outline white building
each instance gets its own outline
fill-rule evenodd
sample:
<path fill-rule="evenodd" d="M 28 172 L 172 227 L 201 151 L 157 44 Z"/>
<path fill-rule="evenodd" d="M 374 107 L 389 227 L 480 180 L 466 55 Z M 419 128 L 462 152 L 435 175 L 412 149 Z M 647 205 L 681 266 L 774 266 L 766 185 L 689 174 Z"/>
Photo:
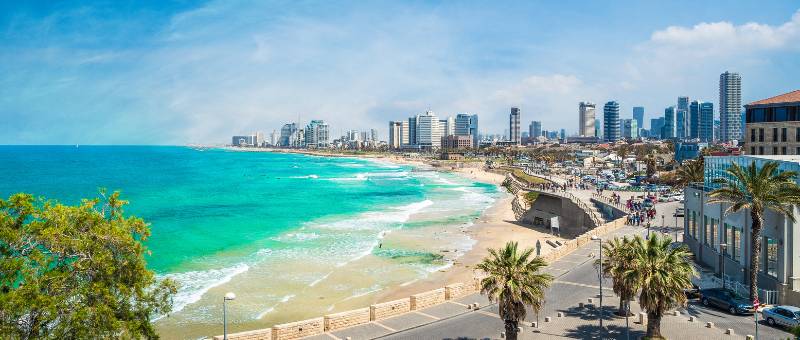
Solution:
<path fill-rule="evenodd" d="M 312 120 L 307 126 L 305 130 L 305 146 L 309 148 L 326 148 L 330 145 L 329 134 L 329 125 L 322 120 Z"/>
<path fill-rule="evenodd" d="M 579 102 L 579 128 L 578 132 L 579 136 L 584 137 L 596 137 L 595 130 L 595 119 L 596 105 L 591 102 Z"/>
<path fill-rule="evenodd" d="M 719 86 L 719 97 L 720 129 L 720 139 L 722 142 L 737 141 L 742 141 L 742 131 L 741 122 L 742 118 L 741 89 L 741 76 L 737 73 L 726 72 L 720 75 Z"/>
<path fill-rule="evenodd" d="M 441 145 L 442 129 L 440 126 L 440 122 L 437 116 L 431 111 L 426 111 L 425 114 L 419 115 L 416 116 L 416 144 L 422 147 L 433 148 L 439 148 Z"/>

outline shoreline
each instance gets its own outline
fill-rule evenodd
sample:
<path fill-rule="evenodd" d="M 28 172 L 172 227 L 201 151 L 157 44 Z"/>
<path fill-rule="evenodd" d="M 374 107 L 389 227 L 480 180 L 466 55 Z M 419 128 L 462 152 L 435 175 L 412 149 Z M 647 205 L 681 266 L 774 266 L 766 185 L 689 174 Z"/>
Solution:
<path fill-rule="evenodd" d="M 518 241 L 521 246 L 533 248 L 537 240 L 565 240 L 550 234 L 543 230 L 517 224 L 511 205 L 512 196 L 501 187 L 505 176 L 485 171 L 483 167 L 445 168 L 429 163 L 435 160 L 423 159 L 411 159 L 398 155 L 357 155 L 337 153 L 316 152 L 312 150 L 278 149 L 249 149 L 226 147 L 225 150 L 241 152 L 268 152 L 301 154 L 320 157 L 340 157 L 359 158 L 367 160 L 384 160 L 391 163 L 450 173 L 473 181 L 497 186 L 504 193 L 497 199 L 476 218 L 473 224 L 464 231 L 467 236 L 475 242 L 470 249 L 454 259 L 451 266 L 431 273 L 425 277 L 398 285 L 386 287 L 376 292 L 367 300 L 371 303 L 378 303 L 406 297 L 421 292 L 442 287 L 455 282 L 469 282 L 475 276 L 474 268 L 488 253 L 488 248 L 499 248 L 509 241 Z M 547 254 L 547 248 L 542 248 L 542 255 Z"/>

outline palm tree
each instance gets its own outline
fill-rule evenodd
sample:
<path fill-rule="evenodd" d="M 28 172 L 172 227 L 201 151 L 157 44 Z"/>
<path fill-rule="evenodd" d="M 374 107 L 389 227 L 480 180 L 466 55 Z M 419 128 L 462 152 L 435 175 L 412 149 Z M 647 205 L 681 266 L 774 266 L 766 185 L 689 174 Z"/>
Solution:
<path fill-rule="evenodd" d="M 481 294 L 487 295 L 490 301 L 498 302 L 499 310 L 499 316 L 504 320 L 506 339 L 513 340 L 517 339 L 518 323 L 526 317 L 526 304 L 538 313 L 544 303 L 544 291 L 550 284 L 553 278 L 550 274 L 539 272 L 547 264 L 542 258 L 533 256 L 533 249 L 527 248 L 518 253 L 518 242 L 508 242 L 503 249 L 489 249 L 489 255 L 476 267 L 489 276 L 481 280 Z"/>
<path fill-rule="evenodd" d="M 613 283 L 613 290 L 620 298 L 619 308 L 617 314 L 621 316 L 628 314 L 630 301 L 634 298 L 639 289 L 639 284 L 637 280 L 631 281 L 625 276 L 626 272 L 632 269 L 634 250 L 633 252 L 634 240 L 624 237 L 623 239 L 615 238 L 603 245 L 603 250 L 604 254 L 602 266 L 604 276 L 612 279 Z M 596 266 L 600 264 L 599 259 L 595 263 Z"/>
<path fill-rule="evenodd" d="M 700 182 L 704 182 L 704 161 L 702 157 L 697 159 L 684 162 L 677 170 L 676 174 L 678 183 L 682 187 L 686 187 L 691 183 Z"/>
<path fill-rule="evenodd" d="M 632 260 L 631 268 L 625 274 L 627 282 L 636 282 L 640 287 L 639 303 L 642 308 L 647 311 L 647 320 L 646 337 L 653 339 L 663 339 L 660 330 L 661 319 L 665 312 L 674 307 L 685 304 L 686 300 L 683 289 L 691 287 L 691 277 L 696 274 L 689 260 L 690 252 L 686 246 L 670 247 L 672 240 L 668 237 L 660 237 L 654 233 L 647 240 L 637 235 L 632 242 Z"/>
<path fill-rule="evenodd" d="M 754 301 L 757 297 L 757 274 L 759 270 L 759 261 L 761 250 L 761 235 L 766 211 L 770 210 L 780 215 L 784 215 L 794 223 L 793 207 L 800 204 L 800 188 L 795 181 L 798 173 L 794 171 L 788 171 L 778 172 L 778 162 L 768 162 L 758 169 L 754 160 L 750 165 L 745 168 L 734 163 L 726 170 L 727 178 L 722 178 L 718 182 L 722 183 L 722 187 L 711 192 L 709 203 L 726 203 L 730 204 L 725 213 L 732 213 L 746 209 L 750 211 L 751 221 L 751 252 L 749 273 L 750 299 Z"/>

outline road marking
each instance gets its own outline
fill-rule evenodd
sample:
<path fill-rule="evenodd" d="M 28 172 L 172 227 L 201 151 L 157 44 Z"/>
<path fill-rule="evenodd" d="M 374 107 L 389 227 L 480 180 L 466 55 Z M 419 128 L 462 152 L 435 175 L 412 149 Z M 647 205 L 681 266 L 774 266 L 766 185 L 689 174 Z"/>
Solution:
<path fill-rule="evenodd" d="M 499 319 L 500 318 L 499 315 L 492 313 L 481 310 L 477 310 L 479 311 L 475 311 L 478 313 L 494 317 Z"/>
<path fill-rule="evenodd" d="M 591 285 L 584 284 L 566 281 L 562 281 L 556 280 L 557 281 L 553 281 L 553 283 L 558 283 L 562 284 L 571 285 L 588 288 L 593 288 L 597 289 L 601 288 L 599 286 Z M 603 289 L 606 290 L 612 290 L 613 292 L 613 288 L 604 287 Z"/>
<path fill-rule="evenodd" d="M 420 315 L 428 317 L 436 320 L 440 320 L 440 318 L 433 316 L 423 312 L 417 311 L 414 312 Z"/>
<path fill-rule="evenodd" d="M 392 328 L 382 324 L 376 321 L 373 322 L 373 323 L 391 332 L 396 332 L 398 331 Z"/>

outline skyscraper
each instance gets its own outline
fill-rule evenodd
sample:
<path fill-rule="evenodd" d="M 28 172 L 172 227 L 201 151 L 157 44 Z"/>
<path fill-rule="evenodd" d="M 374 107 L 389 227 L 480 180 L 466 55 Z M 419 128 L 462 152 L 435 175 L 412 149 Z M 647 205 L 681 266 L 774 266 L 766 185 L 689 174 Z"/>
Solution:
<path fill-rule="evenodd" d="M 621 124 L 622 130 L 622 137 L 629 139 L 635 139 L 639 137 L 638 130 L 638 121 L 635 119 L 623 119 Z"/>
<path fill-rule="evenodd" d="M 534 140 L 541 136 L 542 136 L 541 123 L 540 121 L 532 121 L 529 127 L 529 132 L 530 138 L 534 139 Z"/>
<path fill-rule="evenodd" d="M 699 138 L 700 120 L 700 106 L 699 101 L 695 100 L 690 102 L 689 109 L 689 134 L 687 138 L 695 139 Z"/>
<path fill-rule="evenodd" d="M 619 104 L 615 101 L 608 101 L 604 106 L 604 140 L 610 142 L 614 142 L 618 141 L 621 137 L 621 132 L 619 114 Z"/>
<path fill-rule="evenodd" d="M 713 142 L 714 120 L 713 107 L 713 103 L 709 102 L 700 102 L 699 105 L 699 119 L 698 128 L 699 130 L 697 138 L 699 138 L 701 142 Z"/>
<path fill-rule="evenodd" d="M 639 107 L 633 107 L 633 119 L 637 121 L 637 125 L 638 129 L 643 129 L 644 127 L 644 114 L 645 112 L 644 107 L 637 106 Z"/>
<path fill-rule="evenodd" d="M 560 129 L 559 136 L 559 137 L 562 141 L 566 141 L 566 133 L 565 129 Z"/>
<path fill-rule="evenodd" d="M 519 144 L 521 143 L 520 128 L 520 109 L 515 107 L 511 107 L 511 112 L 509 116 L 509 139 L 512 143 Z"/>
<path fill-rule="evenodd" d="M 720 139 L 723 143 L 735 140 L 740 141 L 741 139 L 741 96 L 741 78 L 739 74 L 726 71 L 720 75 L 719 86 L 719 104 L 720 120 L 721 124 L 720 129 Z"/>
<path fill-rule="evenodd" d="M 684 139 L 689 137 L 689 126 L 688 122 L 689 118 L 689 98 L 685 96 L 680 96 L 682 97 L 678 97 L 678 104 L 676 108 L 675 133 L 675 137 L 679 139 Z"/>
<path fill-rule="evenodd" d="M 671 106 L 665 109 L 664 118 L 664 125 L 662 129 L 662 138 L 667 139 L 676 138 L 675 131 L 675 106 Z"/>
<path fill-rule="evenodd" d="M 279 142 L 280 146 L 291 147 L 297 138 L 298 131 L 296 123 L 290 123 L 284 125 L 281 129 L 280 140 Z"/>
<path fill-rule="evenodd" d="M 440 128 L 442 131 L 441 135 L 444 137 L 452 135 L 455 135 L 455 122 L 453 117 L 449 117 L 445 119 L 440 119 Z"/>
<path fill-rule="evenodd" d="M 579 102 L 579 127 L 578 134 L 583 137 L 595 137 L 595 118 L 596 104 L 589 102 Z"/>
<path fill-rule="evenodd" d="M 417 117 L 419 116 L 413 116 L 408 119 L 408 132 L 409 130 L 408 137 L 408 145 L 418 145 L 417 134 Z"/>
<path fill-rule="evenodd" d="M 663 129 L 665 124 L 665 120 L 663 116 L 658 118 L 652 118 L 650 124 L 650 137 L 658 139 L 664 138 L 663 135 Z"/>
<path fill-rule="evenodd" d="M 440 126 L 440 122 L 436 115 L 431 111 L 426 111 L 425 114 L 416 116 L 416 132 L 417 144 L 423 147 L 435 148 L 439 148 L 441 145 L 442 130 Z"/>
<path fill-rule="evenodd" d="M 404 143 L 402 143 L 403 137 L 403 121 L 389 121 L 389 130 L 388 147 L 391 149 L 400 149 Z"/>

